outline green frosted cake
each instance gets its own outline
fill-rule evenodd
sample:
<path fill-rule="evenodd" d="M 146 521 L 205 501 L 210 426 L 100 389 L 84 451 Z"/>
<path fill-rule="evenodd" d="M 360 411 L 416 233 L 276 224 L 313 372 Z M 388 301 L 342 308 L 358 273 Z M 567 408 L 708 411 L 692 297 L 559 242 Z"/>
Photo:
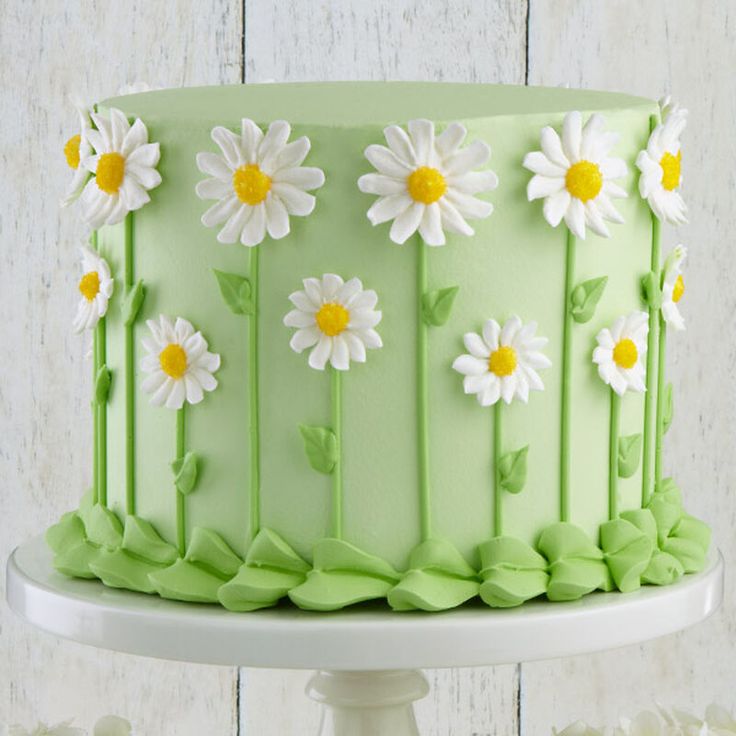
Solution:
<path fill-rule="evenodd" d="M 291 602 L 304 609 L 329 610 L 376 599 L 396 610 L 446 610 L 477 598 L 491 607 L 513 607 L 531 599 L 573 600 L 594 591 L 632 591 L 642 584 L 665 585 L 704 567 L 710 538 L 708 527 L 685 512 L 676 482 L 662 468 L 662 442 L 673 416 L 673 390 L 665 371 L 665 338 L 684 327 L 682 312 L 684 246 L 661 254 L 660 224 L 683 224 L 680 141 L 687 111 L 627 95 L 563 89 L 424 83 L 325 83 L 216 87 L 148 92 L 110 99 L 80 113 L 80 131 L 63 148 L 73 181 L 65 203 L 91 227 L 90 242 L 83 245 L 76 330 L 94 334 L 92 484 L 77 508 L 46 533 L 58 571 L 176 600 L 218 603 L 235 612 Z"/>

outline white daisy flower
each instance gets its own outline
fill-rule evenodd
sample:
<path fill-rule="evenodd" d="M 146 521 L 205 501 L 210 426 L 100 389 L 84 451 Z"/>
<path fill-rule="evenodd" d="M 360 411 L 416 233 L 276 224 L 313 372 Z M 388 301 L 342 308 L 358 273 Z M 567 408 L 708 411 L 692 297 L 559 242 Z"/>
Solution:
<path fill-rule="evenodd" d="M 528 201 L 544 198 L 543 212 L 546 221 L 555 228 L 563 219 L 572 233 L 580 239 L 585 239 L 587 227 L 600 236 L 611 237 L 605 220 L 623 224 L 623 218 L 613 205 L 612 198 L 626 198 L 628 193 L 613 181 L 628 174 L 624 160 L 608 155 L 619 139 L 618 134 L 604 130 L 605 122 L 602 116 L 593 113 L 583 128 L 581 112 L 572 111 L 565 116 L 562 128 L 562 139 L 552 127 L 543 128 L 541 134 L 541 150 L 527 153 L 522 165 L 534 174 L 527 187 Z"/>
<path fill-rule="evenodd" d="M 82 270 L 83 274 L 78 286 L 81 297 L 73 324 L 76 333 L 94 329 L 100 320 L 107 312 L 109 301 L 112 295 L 114 283 L 108 264 L 101 256 L 89 247 L 84 246 L 80 248 Z"/>
<path fill-rule="evenodd" d="M 199 182 L 196 187 L 196 194 L 202 199 L 214 199 L 219 201 L 203 214 L 201 221 L 207 228 L 224 224 L 216 237 L 220 243 L 234 243 L 238 241 L 247 246 L 259 245 L 267 235 L 274 239 L 284 238 L 290 231 L 289 216 L 307 216 L 314 210 L 316 199 L 308 191 L 321 187 L 325 182 L 324 174 L 320 168 L 301 166 L 312 146 L 306 135 L 288 144 L 291 128 L 286 121 L 276 121 L 271 123 L 266 134 L 251 119 L 242 119 L 240 136 L 221 126 L 213 128 L 211 138 L 220 148 L 222 155 L 206 152 L 197 154 L 196 160 L 200 170 L 211 177 Z"/>
<path fill-rule="evenodd" d="M 453 369 L 464 375 L 463 385 L 466 394 L 475 394 L 480 406 L 492 406 L 501 399 L 509 405 L 515 397 L 526 403 L 531 390 L 542 391 L 545 387 L 536 371 L 551 366 L 550 360 L 541 352 L 548 342 L 547 338 L 536 336 L 537 324 L 533 321 L 524 326 L 518 317 L 512 316 L 502 327 L 494 320 L 487 320 L 483 326 L 481 335 L 471 332 L 464 334 L 464 344 L 469 353 L 459 356 L 452 364 Z"/>
<path fill-rule="evenodd" d="M 680 137 L 687 123 L 687 110 L 671 105 L 667 101 L 662 108 L 662 123 L 656 126 L 649 138 L 646 149 L 637 154 L 636 164 L 641 173 L 639 181 L 639 190 L 642 197 L 647 200 L 652 210 L 659 219 L 674 225 L 687 224 L 687 208 L 679 192 L 682 179 Z"/>
<path fill-rule="evenodd" d="M 285 315 L 284 324 L 297 329 L 290 342 L 291 348 L 298 353 L 310 348 L 309 366 L 323 371 L 328 361 L 336 370 L 349 370 L 350 360 L 361 363 L 366 361 L 366 349 L 382 348 L 382 341 L 375 329 L 382 317 L 381 311 L 375 309 L 378 297 L 374 290 L 364 290 L 361 280 L 355 277 L 346 282 L 339 276 L 334 274 L 324 274 L 321 280 L 316 278 L 303 279 L 304 290 L 292 293 L 288 298 L 296 308 Z"/>
<path fill-rule="evenodd" d="M 679 310 L 679 303 L 685 292 L 685 285 L 681 271 L 681 267 L 687 254 L 687 249 L 679 244 L 665 261 L 662 291 L 662 315 L 666 323 L 677 330 L 685 330 L 684 320 Z"/>
<path fill-rule="evenodd" d="M 95 153 L 82 159 L 82 166 L 95 175 L 86 185 L 81 196 L 83 217 L 93 229 L 122 222 L 128 212 L 138 210 L 151 200 L 147 192 L 161 183 L 161 177 L 156 169 L 160 156 L 159 143 L 148 143 L 148 132 L 143 122 L 137 118 L 131 127 L 124 113 L 116 109 L 111 109 L 108 117 L 92 112 L 91 117 L 97 129 L 87 131 L 86 138 Z"/>
<path fill-rule="evenodd" d="M 418 230 L 425 244 L 433 246 L 445 245 L 445 231 L 470 236 L 475 234 L 466 219 L 484 219 L 493 212 L 493 205 L 474 196 L 495 189 L 499 180 L 492 170 L 474 171 L 487 163 L 491 154 L 489 145 L 477 139 L 465 147 L 461 146 L 468 133 L 461 123 L 452 123 L 436 137 L 433 122 L 421 119 L 408 122 L 408 133 L 395 124 L 383 130 L 388 146 L 369 145 L 364 154 L 377 171 L 360 177 L 358 184 L 360 191 L 379 196 L 366 215 L 374 226 L 392 220 L 390 239 L 401 245 Z"/>
<path fill-rule="evenodd" d="M 646 391 L 644 358 L 647 350 L 648 316 L 645 312 L 638 311 L 618 318 L 610 329 L 606 328 L 600 331 L 596 338 L 598 344 L 593 353 L 593 362 L 598 365 L 598 372 L 602 380 L 621 396 L 629 389 L 639 392 Z"/>
<path fill-rule="evenodd" d="M 195 331 L 191 323 L 180 317 L 173 324 L 168 317 L 162 315 L 156 320 L 146 321 L 152 336 L 143 339 L 142 343 L 148 354 L 140 361 L 140 369 L 149 374 L 142 383 L 143 392 L 152 394 L 150 404 L 177 410 L 186 402 L 196 404 L 202 401 L 204 391 L 211 392 L 219 385 L 213 374 L 220 366 L 220 355 L 208 352 L 208 343 L 199 331 Z"/>
<path fill-rule="evenodd" d="M 73 172 L 72 177 L 65 196 L 61 203 L 62 208 L 68 206 L 79 197 L 90 174 L 81 162 L 91 154 L 91 148 L 87 139 L 87 134 L 91 127 L 90 116 L 91 112 L 85 104 L 74 98 L 73 103 L 78 116 L 79 126 L 78 132 L 66 141 L 63 150 L 67 165 Z"/>

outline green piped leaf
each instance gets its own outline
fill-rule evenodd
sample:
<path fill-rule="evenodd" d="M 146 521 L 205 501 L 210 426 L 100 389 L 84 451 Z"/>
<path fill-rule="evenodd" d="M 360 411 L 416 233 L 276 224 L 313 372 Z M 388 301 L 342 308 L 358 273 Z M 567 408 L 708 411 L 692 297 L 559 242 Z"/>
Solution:
<path fill-rule="evenodd" d="M 155 592 L 155 588 L 149 577 L 150 573 L 160 571 L 163 566 L 154 564 L 128 554 L 122 549 L 112 551 L 101 550 L 89 566 L 96 576 L 106 585 L 110 587 L 126 589 L 150 594 Z"/>
<path fill-rule="evenodd" d="M 654 548 L 652 557 L 648 566 L 642 575 L 642 583 L 653 585 L 670 585 L 684 575 L 685 570 L 678 559 L 670 554 Z"/>
<path fill-rule="evenodd" d="M 618 475 L 622 478 L 628 478 L 634 475 L 639 465 L 641 455 L 642 443 L 642 433 L 620 437 L 618 443 Z"/>
<path fill-rule="evenodd" d="M 178 555 L 176 548 L 163 540 L 150 523 L 136 516 L 126 516 L 122 544 L 122 549 L 131 554 L 155 565 L 170 565 L 177 559 Z"/>
<path fill-rule="evenodd" d="M 242 560 L 238 557 L 218 534 L 210 530 L 195 526 L 184 560 L 197 564 L 212 573 L 224 579 L 230 579 L 236 574 L 242 564 Z"/>
<path fill-rule="evenodd" d="M 349 543 L 342 540 L 329 538 L 320 540 L 314 547 L 313 556 L 315 569 L 326 571 L 341 571 L 363 574 L 383 578 L 393 583 L 399 580 L 400 574 L 388 563 L 376 556 L 368 553 Z"/>
<path fill-rule="evenodd" d="M 529 447 L 528 445 L 521 449 L 503 454 L 499 461 L 499 469 L 500 483 L 501 487 L 510 493 L 516 494 L 522 491 L 526 482 L 527 474 L 527 459 Z"/>
<path fill-rule="evenodd" d="M 65 551 L 85 541 L 86 540 L 84 525 L 76 512 L 68 512 L 62 516 L 59 522 L 50 527 L 46 532 L 45 537 L 46 542 L 53 552 L 57 554 L 61 554 Z"/>
<path fill-rule="evenodd" d="M 608 277 L 604 276 L 585 281 L 575 287 L 572 292 L 571 297 L 571 314 L 574 320 L 579 323 L 585 323 L 591 320 L 607 285 Z"/>
<path fill-rule="evenodd" d="M 621 592 L 630 592 L 640 587 L 642 575 L 649 565 L 654 547 L 652 539 L 644 532 L 628 520 L 619 518 L 602 524 L 600 531 L 602 548 L 611 574 L 616 585 Z"/>
<path fill-rule="evenodd" d="M 67 576 L 86 579 L 91 579 L 96 577 L 90 566 L 93 564 L 100 552 L 99 548 L 89 542 L 84 541 L 63 551 L 63 552 L 55 556 L 53 562 L 54 568 Z"/>
<path fill-rule="evenodd" d="M 313 570 L 307 576 L 305 582 L 289 591 L 289 598 L 298 606 L 306 610 L 327 611 L 337 610 L 356 603 L 384 598 L 392 588 L 393 583 L 382 578 L 344 571 L 330 571 Z"/>
<path fill-rule="evenodd" d="M 660 309 L 662 301 L 662 292 L 657 274 L 651 271 L 643 277 L 641 282 L 642 294 L 642 299 L 644 303 L 652 309 Z"/>
<path fill-rule="evenodd" d="M 250 315 L 254 313 L 254 304 L 252 298 L 252 289 L 250 281 L 246 278 L 237 274 L 224 272 L 216 269 L 212 269 L 216 278 L 223 298 L 226 304 L 234 314 L 243 315 Z"/>
<path fill-rule="evenodd" d="M 94 400 L 97 405 L 104 405 L 107 401 L 111 385 L 112 377 L 111 373 L 107 366 L 103 365 L 98 370 L 95 381 L 94 394 Z"/>
<path fill-rule="evenodd" d="M 410 569 L 436 570 L 449 575 L 470 579 L 476 577 L 476 572 L 467 562 L 457 549 L 449 542 L 443 539 L 428 539 L 421 543 L 411 551 L 409 563 Z"/>
<path fill-rule="evenodd" d="M 304 443 L 304 447 L 310 466 L 318 472 L 328 475 L 332 473 L 337 462 L 338 458 L 336 437 L 331 429 L 316 426 L 300 425 L 299 429 Z"/>
<path fill-rule="evenodd" d="M 103 547 L 109 550 L 114 550 L 119 548 L 122 542 L 122 538 L 123 527 L 117 516 L 107 508 L 97 503 L 92 509 L 86 522 L 86 535 L 89 541 L 96 545 Z"/>
<path fill-rule="evenodd" d="M 441 326 L 447 323 L 450 316 L 455 299 L 459 291 L 459 286 L 453 286 L 427 292 L 422 296 L 422 304 L 423 318 L 428 325 L 435 326 Z"/>
<path fill-rule="evenodd" d="M 287 542 L 275 532 L 266 528 L 262 528 L 255 537 L 248 551 L 246 558 L 246 565 L 261 567 L 268 567 L 279 570 L 283 570 L 301 573 L 309 572 L 310 566 L 290 546 Z"/>
<path fill-rule="evenodd" d="M 214 603 L 218 602 L 218 592 L 224 583 L 223 579 L 194 563 L 184 560 L 178 560 L 173 566 L 151 573 L 149 577 L 150 582 L 161 597 L 173 600 L 192 602 L 207 602 Z"/>
<path fill-rule="evenodd" d="M 134 323 L 144 301 L 145 297 L 145 289 L 143 280 L 139 280 L 125 295 L 121 305 L 121 310 L 123 322 L 126 327 L 130 326 Z"/>
<path fill-rule="evenodd" d="M 666 433 L 669 429 L 672 423 L 674 415 L 674 408 L 673 385 L 672 383 L 667 383 L 667 384 L 664 390 L 663 402 L 664 400 L 663 419 L 663 432 Z"/>
<path fill-rule="evenodd" d="M 193 452 L 187 452 L 183 458 L 178 458 L 171 463 L 171 467 L 174 474 L 174 482 L 176 487 L 182 494 L 187 495 L 191 493 L 195 488 L 198 474 L 198 460 L 197 455 Z"/>

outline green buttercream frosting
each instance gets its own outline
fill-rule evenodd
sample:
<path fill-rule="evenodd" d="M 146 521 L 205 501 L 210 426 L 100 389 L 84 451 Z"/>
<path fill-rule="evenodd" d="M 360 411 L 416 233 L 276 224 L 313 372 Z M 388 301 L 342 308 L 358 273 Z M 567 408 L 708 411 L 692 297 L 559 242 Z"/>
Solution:
<path fill-rule="evenodd" d="M 478 595 L 479 584 L 476 573 L 452 544 L 445 540 L 429 539 L 414 548 L 410 556 L 409 569 L 402 579 L 388 594 L 388 602 L 395 611 L 421 610 L 432 611 L 445 610 L 456 607 Z"/>
<path fill-rule="evenodd" d="M 630 592 L 640 587 L 642 574 L 648 567 L 654 547 L 652 539 L 631 522 L 620 518 L 605 523 L 601 526 L 600 533 L 601 545 L 607 564 L 616 587 L 622 592 Z"/>
<path fill-rule="evenodd" d="M 505 536 L 492 539 L 480 545 L 481 573 L 480 597 L 489 606 L 503 608 L 514 607 L 546 593 L 549 581 L 546 559 L 527 544 L 516 538 Z"/>

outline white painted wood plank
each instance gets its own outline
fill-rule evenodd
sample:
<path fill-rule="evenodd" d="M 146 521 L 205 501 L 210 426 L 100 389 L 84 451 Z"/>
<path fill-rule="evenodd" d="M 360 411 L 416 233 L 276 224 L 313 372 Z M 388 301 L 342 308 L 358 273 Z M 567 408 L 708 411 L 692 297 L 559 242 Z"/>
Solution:
<path fill-rule="evenodd" d="M 578 0 L 532 0 L 530 35 L 530 83 L 552 85 L 567 82 L 574 86 L 630 91 L 655 98 L 669 90 L 691 113 L 684 144 L 684 193 L 689 204 L 691 224 L 676 232 L 664 226 L 664 241 L 671 244 L 680 239 L 691 248 L 685 275 L 688 292 L 682 303 L 689 331 L 669 338 L 669 377 L 675 385 L 676 419 L 666 441 L 666 470 L 680 482 L 688 510 L 712 524 L 715 540 L 730 564 L 736 553 L 734 534 L 736 471 L 733 449 L 733 420 L 736 410 L 733 376 L 736 296 L 731 242 L 736 220 L 732 203 L 736 146 L 731 131 L 736 109 L 736 92 L 731 77 L 735 62 L 733 4 L 727 0 L 713 0 L 707 3 L 623 0 L 607 3 Z M 582 716 L 595 723 L 612 722 L 618 715 L 660 702 L 700 710 L 713 699 L 732 707 L 736 665 L 733 656 L 733 632 L 736 622 L 733 596 L 727 596 L 722 612 L 698 628 L 644 645 L 598 655 L 524 666 L 522 678 L 524 735 L 547 733 L 551 724 L 562 725 Z M 735 582 L 733 566 L 727 563 L 727 591 Z"/>
<path fill-rule="evenodd" d="M 30 2 L 8 0 L 2 4 L 0 28 L 0 108 L 3 112 L 0 140 L 3 175 L 0 181 L 0 253 L 0 296 L 3 318 L 0 328 L 0 426 L 0 559 L 4 560 L 16 544 L 43 529 L 76 504 L 89 478 L 91 427 L 88 410 L 90 365 L 84 358 L 87 347 L 70 329 L 76 301 L 77 247 L 82 230 L 72 212 L 58 213 L 57 203 L 66 186 L 67 172 L 62 152 L 63 143 L 75 130 L 76 116 L 66 96 L 73 91 L 90 100 L 115 94 L 121 84 L 142 80 L 154 85 L 238 82 L 241 75 L 242 4 L 228 0 L 151 0 L 121 3 L 92 3 L 81 0 Z M 139 726 L 137 733 L 191 735 L 236 733 L 236 671 L 147 660 L 95 650 L 54 639 L 21 623 L 8 609 L 0 595 L 0 719 L 30 723 L 36 716 L 52 721 L 75 715 L 88 728 L 99 715 L 112 711 L 131 716 Z"/>
<path fill-rule="evenodd" d="M 455 0 L 392 1 L 368 2 L 361 0 L 334 1 L 274 0 L 247 0 L 245 27 L 246 78 L 247 82 L 370 79 L 523 83 L 525 71 L 525 25 L 526 3 Z M 432 693 L 416 707 L 423 736 L 445 736 L 449 733 L 507 736 L 516 732 L 516 703 L 517 681 L 515 667 L 428 671 Z M 302 695 L 309 674 L 294 672 L 268 672 L 247 670 L 242 679 L 242 721 L 244 734 L 306 734 L 318 724 L 319 709 Z"/>

